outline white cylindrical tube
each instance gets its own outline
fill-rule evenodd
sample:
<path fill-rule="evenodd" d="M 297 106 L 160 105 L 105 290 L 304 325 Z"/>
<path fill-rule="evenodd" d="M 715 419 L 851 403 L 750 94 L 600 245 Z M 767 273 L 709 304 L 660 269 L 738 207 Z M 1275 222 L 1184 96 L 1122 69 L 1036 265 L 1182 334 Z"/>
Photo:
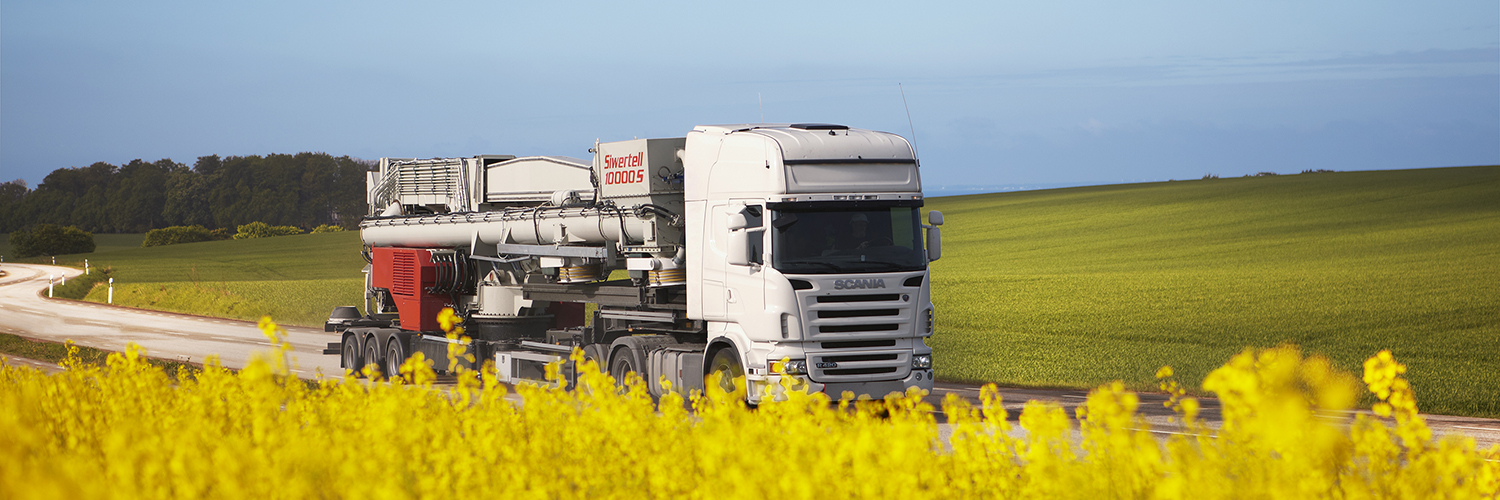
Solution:
<path fill-rule="evenodd" d="M 373 246 L 435 247 L 456 247 L 467 246 L 476 241 L 487 244 L 510 243 L 543 245 L 560 244 L 600 245 L 621 240 L 622 231 L 629 242 L 640 242 L 647 236 L 644 221 L 627 210 L 617 212 L 586 208 L 567 208 L 563 209 L 544 209 L 533 212 L 519 212 L 439 215 L 368 221 L 362 224 L 361 232 L 363 243 Z"/>

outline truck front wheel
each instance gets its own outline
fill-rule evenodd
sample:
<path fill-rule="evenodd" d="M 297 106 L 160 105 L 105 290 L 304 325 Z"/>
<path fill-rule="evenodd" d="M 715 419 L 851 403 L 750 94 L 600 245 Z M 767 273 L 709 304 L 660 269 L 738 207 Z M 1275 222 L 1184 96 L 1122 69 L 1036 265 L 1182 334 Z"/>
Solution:
<path fill-rule="evenodd" d="M 730 348 L 723 348 L 716 351 L 711 360 L 705 386 L 717 385 L 727 393 L 733 393 L 741 387 L 737 381 L 744 379 L 745 371 L 736 352 Z"/>

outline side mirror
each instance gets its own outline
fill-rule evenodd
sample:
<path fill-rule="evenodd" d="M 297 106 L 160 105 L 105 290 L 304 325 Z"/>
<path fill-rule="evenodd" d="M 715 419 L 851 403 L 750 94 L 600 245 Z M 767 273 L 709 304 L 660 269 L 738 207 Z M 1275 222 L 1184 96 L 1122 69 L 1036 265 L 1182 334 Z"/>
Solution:
<path fill-rule="evenodd" d="M 747 266 L 750 264 L 748 231 L 744 231 L 742 225 L 741 229 L 731 230 L 727 243 L 727 263 L 739 266 Z M 737 216 L 742 219 L 744 216 Z"/>
<path fill-rule="evenodd" d="M 927 251 L 928 261 L 935 261 L 941 259 L 941 229 L 935 226 L 927 229 Z"/>
<path fill-rule="evenodd" d="M 737 213 L 730 214 L 728 220 L 728 228 L 732 233 L 740 231 L 748 226 L 748 219 L 743 213 L 735 212 Z"/>
<path fill-rule="evenodd" d="M 927 243 L 926 241 L 928 261 L 935 261 L 941 259 L 941 229 L 937 226 L 941 226 L 945 222 L 942 213 L 938 211 L 930 211 L 928 214 L 928 220 L 930 224 L 927 228 Z"/>

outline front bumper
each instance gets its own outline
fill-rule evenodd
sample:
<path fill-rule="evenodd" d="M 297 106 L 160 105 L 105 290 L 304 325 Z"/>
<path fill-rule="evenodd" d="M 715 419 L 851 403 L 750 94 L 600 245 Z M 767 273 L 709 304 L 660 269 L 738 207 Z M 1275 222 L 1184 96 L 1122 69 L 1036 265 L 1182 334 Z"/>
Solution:
<path fill-rule="evenodd" d="M 880 399 L 893 395 L 902 396 L 911 388 L 915 387 L 927 394 L 932 391 L 934 372 L 930 369 L 911 369 L 904 379 L 894 380 L 859 382 L 840 382 L 824 383 L 814 382 L 806 375 L 781 375 L 775 374 L 751 378 L 752 393 L 750 399 L 752 403 L 785 400 L 787 395 L 782 394 L 781 377 L 794 377 L 793 387 L 805 387 L 808 393 L 826 393 L 831 401 L 846 399 L 856 400 L 865 398 Z"/>

